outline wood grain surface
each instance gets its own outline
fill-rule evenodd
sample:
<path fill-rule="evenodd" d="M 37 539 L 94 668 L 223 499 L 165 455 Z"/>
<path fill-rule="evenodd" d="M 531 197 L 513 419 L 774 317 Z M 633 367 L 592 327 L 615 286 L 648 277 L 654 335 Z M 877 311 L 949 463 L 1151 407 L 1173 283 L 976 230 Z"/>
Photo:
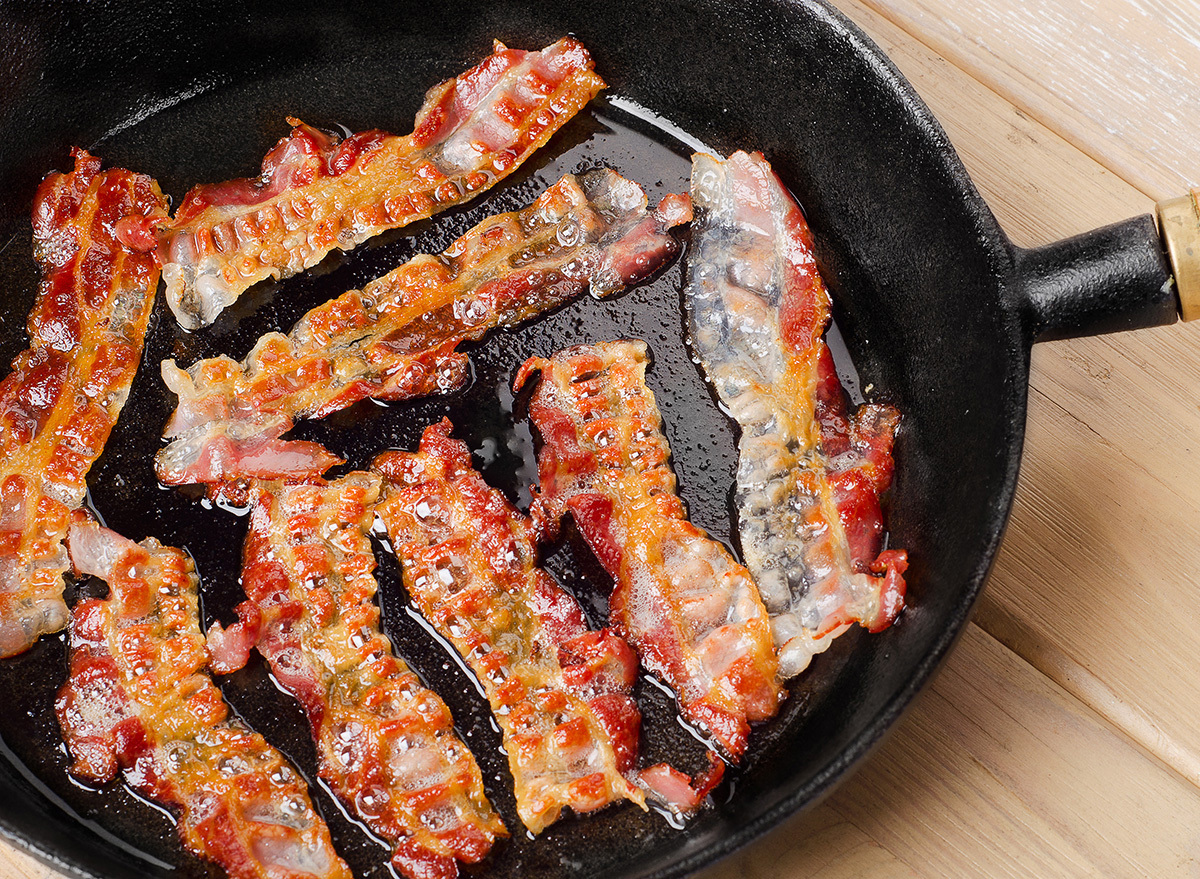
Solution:
<path fill-rule="evenodd" d="M 700 875 L 704 879 L 879 879 L 886 877 L 1200 877 L 1200 528 L 1200 322 L 1160 329 L 1039 345 L 1034 350 L 1025 459 L 1011 523 L 975 620 L 944 668 L 883 745 L 826 801 Z M 841 10 L 882 46 L 940 119 L 984 197 L 1015 244 L 1033 247 L 1148 211 L 1200 178 L 1200 4 L 1138 0 L 834 0 Z M 58 873 L 0 843 L 0 879 L 58 877 Z"/>

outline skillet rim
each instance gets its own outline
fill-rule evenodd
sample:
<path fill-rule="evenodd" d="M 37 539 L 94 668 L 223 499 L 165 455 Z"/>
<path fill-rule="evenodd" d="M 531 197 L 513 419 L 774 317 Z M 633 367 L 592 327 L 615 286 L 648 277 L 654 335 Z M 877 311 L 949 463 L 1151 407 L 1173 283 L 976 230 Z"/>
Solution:
<path fill-rule="evenodd" d="M 1013 259 L 1013 248 L 976 189 L 939 123 L 895 65 L 856 24 L 825 0 L 772 0 L 779 7 L 805 7 L 825 26 L 839 33 L 868 68 L 895 95 L 949 182 L 953 182 L 990 266 L 1004 323 L 1008 372 L 1003 403 L 1008 429 L 1002 479 L 992 505 L 985 549 L 953 604 L 954 611 L 903 687 L 892 694 L 883 707 L 842 752 L 807 784 L 795 786 L 785 797 L 734 832 L 662 868 L 654 867 L 635 875 L 659 877 L 681 876 L 713 863 L 766 833 L 794 814 L 819 802 L 852 768 L 878 745 L 934 674 L 964 629 L 994 560 L 1013 500 L 1022 455 L 1031 336 L 1022 312 L 1023 305 Z M 0 835 L 59 871 L 82 877 L 100 876 L 41 847 L 6 814 L 0 814 Z"/>

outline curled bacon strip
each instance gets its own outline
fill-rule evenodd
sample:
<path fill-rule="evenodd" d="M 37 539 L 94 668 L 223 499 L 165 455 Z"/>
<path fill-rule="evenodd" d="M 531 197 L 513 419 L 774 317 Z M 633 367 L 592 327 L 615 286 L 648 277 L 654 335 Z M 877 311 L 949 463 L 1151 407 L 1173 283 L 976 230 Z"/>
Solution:
<path fill-rule="evenodd" d="M 489 852 L 496 837 L 508 834 L 486 799 L 479 767 L 471 753 L 455 734 L 449 708 L 393 653 L 390 641 L 380 630 L 373 554 L 368 537 L 381 480 L 374 474 L 354 473 L 330 484 L 257 486 L 244 553 L 243 583 L 248 599 L 236 608 L 241 621 L 226 629 L 214 626 L 208 634 L 216 671 L 232 671 L 244 663 L 252 646 L 268 659 L 277 682 L 297 699 L 307 715 L 318 751 L 320 775 L 372 831 L 394 845 L 393 866 L 410 879 L 456 877 L 458 861 L 477 862 Z"/>
<path fill-rule="evenodd" d="M 327 826 L 311 804 L 305 782 L 284 757 L 233 715 L 205 670 L 208 658 L 199 622 L 197 577 L 190 559 L 181 551 L 148 539 L 138 545 L 76 513 L 69 535 L 71 557 L 78 572 L 100 577 L 110 585 L 109 597 L 80 601 L 72 616 L 69 678 L 56 701 L 58 719 L 74 761 L 70 772 L 92 782 L 108 782 L 120 769 L 129 783 L 144 794 L 179 811 L 179 834 L 189 850 L 218 864 L 236 879 L 350 879 L 351 872 L 334 851 Z"/>
<path fill-rule="evenodd" d="M 523 210 L 490 217 L 464 235 L 440 256 L 420 255 L 359 291 L 353 290 L 309 312 L 287 335 L 267 333 L 241 364 L 225 356 L 201 361 L 184 372 L 171 361 L 163 362 L 164 381 L 179 397 L 179 405 L 165 431 L 172 440 L 156 457 L 158 477 L 164 484 L 218 484 L 246 478 L 303 478 L 317 476 L 330 466 L 330 455 L 312 444 L 279 439 L 296 418 L 319 418 L 365 398 L 400 400 L 458 389 L 468 380 L 468 357 L 456 350 L 461 341 L 481 338 L 491 327 L 513 326 L 569 300 L 589 286 L 596 295 L 614 292 L 655 272 L 679 249 L 668 229 L 691 218 L 687 198 L 669 195 L 650 213 L 641 187 L 603 168 L 577 178 L 568 174 Z"/>
<path fill-rule="evenodd" d="M 377 458 L 374 465 L 386 478 L 384 498 L 378 510 L 403 569 L 405 587 L 422 613 L 468 662 L 485 691 L 502 731 L 514 781 L 518 814 L 534 834 L 558 819 L 564 806 L 582 814 L 626 798 L 644 807 L 644 792 L 633 783 L 641 716 L 630 694 L 637 672 L 637 658 L 627 643 L 610 630 L 588 631 L 580 605 L 537 565 L 532 524 L 474 470 L 467 446 L 449 437 L 450 421 L 426 428 L 417 453 L 389 452 Z"/>
<path fill-rule="evenodd" d="M 404 137 L 368 130 L 342 140 L 289 118 L 294 130 L 265 156 L 261 177 L 197 186 L 188 193 L 171 223 L 158 229 L 168 301 L 181 325 L 191 330 L 209 324 L 251 285 L 266 278 L 292 275 L 316 264 L 335 247 L 347 250 L 385 230 L 400 227 L 470 199 L 509 174 L 604 87 L 584 46 L 567 37 L 537 53 L 510 49 L 496 41 L 494 53 L 471 70 L 430 90 L 416 118 L 413 133 Z"/>
<path fill-rule="evenodd" d="M 734 560 L 724 546 L 688 521 L 668 461 L 670 454 L 654 395 L 646 385 L 647 349 L 643 342 L 624 341 L 567 349 L 548 359 L 531 358 L 515 379 L 519 388 L 536 372 L 542 373 L 529 405 L 529 413 L 543 440 L 538 459 L 540 485 L 534 511 L 550 532 L 567 511 L 615 583 L 609 606 L 613 623 L 638 649 L 644 664 L 675 689 L 685 714 L 712 734 L 731 757 L 738 758 L 745 750 L 750 723 L 774 716 L 781 698 L 768 618 L 748 571 Z"/>
<path fill-rule="evenodd" d="M 742 428 L 737 486 L 742 551 L 771 616 L 783 677 L 795 675 L 855 621 L 874 632 L 887 627 L 903 607 L 906 554 L 897 550 L 881 551 L 883 532 L 880 498 L 892 479 L 891 445 L 900 414 L 890 406 L 864 405 L 851 416 L 823 334 L 830 321 L 830 301 L 812 253 L 812 236 L 800 210 L 761 155 L 737 152 L 726 163 L 700 153 L 693 158 L 692 193 L 698 210 L 685 294 L 694 349 L 723 403 Z"/>
<path fill-rule="evenodd" d="M 165 215 L 166 203 L 154 180 L 119 168 L 101 172 L 99 159 L 76 149 L 74 171 L 49 175 L 37 190 L 33 212 L 34 252 L 44 274 L 28 324 L 30 348 L 15 357 L 12 371 L 0 385 L 0 657 L 23 652 L 42 634 L 57 631 L 67 624 L 68 613 L 61 596 L 69 562 L 64 547 L 71 511 L 81 506 L 86 490 L 85 475 L 100 454 L 129 392 L 139 359 L 159 276 L 148 224 Z"/>

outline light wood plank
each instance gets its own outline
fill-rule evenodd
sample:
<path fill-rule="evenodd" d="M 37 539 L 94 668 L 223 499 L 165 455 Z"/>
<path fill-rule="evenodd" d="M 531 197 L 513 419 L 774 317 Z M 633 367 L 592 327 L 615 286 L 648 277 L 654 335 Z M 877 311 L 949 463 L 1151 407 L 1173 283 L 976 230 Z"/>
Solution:
<path fill-rule="evenodd" d="M 1027 637 L 1006 641 L 1057 680 L 1121 724 L 1111 709 L 1134 704 L 1158 732 L 1153 737 L 1129 730 L 1200 784 L 1200 720 L 1194 683 L 1195 657 L 1200 649 L 1200 608 L 1195 600 L 1197 548 L 1200 544 L 1200 507 L 1195 496 L 1200 480 L 1200 446 L 1184 436 L 1197 433 L 1196 413 L 1185 414 L 1176 432 L 1167 417 L 1145 427 L 1145 442 L 1119 436 L 1138 419 L 1111 415 L 1172 409 L 1182 403 L 1176 396 L 1147 394 L 1144 385 L 1108 383 L 1104 391 L 1113 404 L 1075 399 L 1058 379 L 1065 368 L 1045 371 L 1031 395 L 1025 467 L 1006 542 L 1000 553 L 978 619 L 989 631 L 998 632 L 1000 612 L 1020 620 Z M 1083 689 L 1076 667 L 1103 683 L 1104 690 Z M 1029 638 L 1049 647 L 1043 655 L 1033 655 Z M 1171 483 L 1169 470 L 1174 463 L 1180 482 Z M 1174 454 L 1154 450 L 1154 446 L 1170 447 L 1174 441 Z M 1092 344 L 1086 351 L 1104 353 L 1104 346 Z M 1168 469 L 1160 479 L 1152 470 Z M 1117 702 L 1099 703 L 1110 695 Z"/>
<path fill-rule="evenodd" d="M 943 670 L 882 747 L 818 810 L 791 820 L 757 846 L 701 874 L 701 879 L 805 879 L 817 876 L 856 876 L 860 864 L 865 876 L 982 877 L 1187 877 L 1198 869 L 1195 828 L 1200 825 L 1200 792 L 1128 740 L 1120 731 L 973 624 Z M 830 812 L 850 824 L 842 828 Z"/>
<path fill-rule="evenodd" d="M 848 879 L 917 879 L 920 875 L 839 813 L 835 807 L 826 803 L 787 821 L 765 838 L 716 866 L 697 874 L 696 879 Z"/>
<path fill-rule="evenodd" d="M 0 843 L 0 878 L 5 879 L 59 879 L 60 873 L 47 867 L 40 862 L 11 846 L 5 843 Z"/>
<path fill-rule="evenodd" d="M 1154 0 L 1040 0 L 1036 3 L 1007 0 L 983 3 L 956 3 L 945 0 L 868 0 L 871 6 L 927 42 L 935 52 L 952 61 L 1157 200 L 1181 193 L 1200 182 L 1200 151 L 1195 134 L 1200 128 L 1196 75 L 1200 68 L 1200 8 L 1195 3 Z"/>
<path fill-rule="evenodd" d="M 1031 118 L 1027 113 L 932 50 L 923 41 L 874 11 L 865 0 L 835 0 L 835 4 L 879 45 L 912 84 L 948 134 L 976 186 L 1011 239 L 1020 246 L 1036 246 L 1153 210 L 1153 200 Z"/>

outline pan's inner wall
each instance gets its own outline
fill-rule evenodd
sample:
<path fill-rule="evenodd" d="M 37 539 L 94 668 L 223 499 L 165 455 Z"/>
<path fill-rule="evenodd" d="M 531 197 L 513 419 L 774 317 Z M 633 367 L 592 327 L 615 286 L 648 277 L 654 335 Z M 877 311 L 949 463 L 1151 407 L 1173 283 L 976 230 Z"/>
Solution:
<path fill-rule="evenodd" d="M 25 217 L 38 176 L 66 166 L 69 145 L 91 146 L 105 161 L 153 174 L 177 201 L 192 183 L 253 173 L 291 114 L 320 126 L 408 131 L 424 88 L 460 71 L 488 52 L 493 38 L 531 49 L 573 32 L 590 48 L 611 88 L 719 150 L 761 149 L 804 203 L 837 301 L 838 320 L 866 385 L 905 411 L 891 519 L 892 542 L 910 551 L 910 606 L 895 627 L 879 636 L 846 635 L 794 685 L 783 716 L 758 734 L 747 766 L 717 805 L 679 834 L 659 816 L 622 808 L 559 824 L 534 842 L 517 833 L 486 866 L 496 876 L 679 875 L 749 837 L 780 810 L 813 799 L 877 738 L 961 626 L 994 548 L 1010 498 L 1023 417 L 1025 350 L 1001 294 L 1006 268 L 1004 242 L 935 128 L 914 114 L 909 96 L 823 7 L 789 3 L 526 4 L 342 6 L 290 4 L 285 13 L 139 3 L 78 5 L 64 15 L 4 9 L 0 28 L 16 40 L 9 82 L 0 91 L 0 120 L 27 133 L 0 145 L 0 242 L 17 235 L 0 254 L 7 292 L 0 314 L 0 358 L 6 362 L 25 345 L 23 327 L 36 284 Z M 257 290 L 207 331 L 183 335 L 160 308 L 129 406 L 90 480 L 96 509 L 124 534 L 188 546 L 205 580 L 206 617 L 226 619 L 239 596 L 237 570 L 244 520 L 158 488 L 148 465 L 171 403 L 156 373 L 159 359 L 243 353 L 266 329 L 287 329 L 308 307 L 377 276 L 417 251 L 436 251 L 487 213 L 518 208 L 561 173 L 606 162 L 642 183 L 653 197 L 686 187 L 687 149 L 627 115 L 602 105 L 566 128 L 527 168 L 480 203 L 329 260 L 311 274 Z M 682 490 L 697 523 L 728 540 L 736 434 L 715 407 L 683 344 L 678 265 L 652 283 L 610 302 L 580 301 L 525 329 L 492 336 L 473 351 L 474 382 L 462 395 L 384 408 L 368 403 L 301 430 L 363 466 L 382 447 L 413 447 L 422 426 L 448 413 L 490 480 L 518 500 L 527 473 L 528 433 L 513 427 L 507 383 L 523 358 L 574 342 L 640 335 L 656 355 L 650 378 L 665 415 Z M 0 822 L 78 867 L 99 876 L 204 876 L 211 869 L 180 852 L 167 818 L 116 785 L 94 793 L 71 783 L 50 707 L 66 668 L 62 639 L 45 639 L 28 655 L 0 664 L 0 689 L 10 707 L 0 720 Z M 446 695 L 511 827 L 517 827 L 494 730 L 472 687 L 407 612 L 394 565 L 380 553 L 381 598 L 388 629 L 403 655 Z M 257 665 L 222 682 L 232 703 L 312 775 L 314 756 L 299 714 Z M 654 686 L 642 686 L 649 755 L 696 761 L 699 752 Z M 604 574 L 568 539 L 547 562 L 598 621 L 603 612 Z M 383 876 L 382 852 L 319 790 L 321 805 L 359 873 Z"/>

